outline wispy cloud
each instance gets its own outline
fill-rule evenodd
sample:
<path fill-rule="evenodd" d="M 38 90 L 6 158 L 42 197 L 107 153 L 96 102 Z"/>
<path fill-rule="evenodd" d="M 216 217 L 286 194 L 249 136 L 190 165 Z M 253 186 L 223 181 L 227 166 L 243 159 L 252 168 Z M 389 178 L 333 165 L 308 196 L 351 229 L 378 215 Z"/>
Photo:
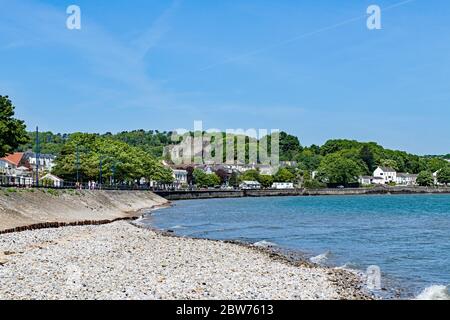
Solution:
<path fill-rule="evenodd" d="M 0 0 L 0 8 L 9 14 L 0 20 L 0 40 L 7 44 L 1 48 L 5 50 L 12 49 L 19 47 L 44 46 L 57 46 L 66 50 L 74 51 L 90 65 L 90 71 L 94 77 L 100 76 L 114 82 L 122 84 L 123 89 L 113 95 L 108 94 L 111 90 L 106 87 L 91 88 L 82 83 L 70 83 L 72 87 L 76 89 L 91 90 L 92 94 L 88 105 L 103 104 L 112 98 L 117 105 L 140 106 L 167 106 L 174 103 L 173 98 L 158 85 L 147 72 L 148 68 L 144 58 L 169 29 L 169 20 L 180 3 L 180 0 L 175 0 L 170 7 L 161 14 L 141 37 L 129 44 L 118 41 L 116 37 L 83 14 L 82 31 L 70 31 L 64 26 L 67 16 L 64 10 L 33 1 L 12 2 L 5 0 Z"/>
<path fill-rule="evenodd" d="M 152 24 L 150 28 L 142 34 L 139 38 L 134 41 L 134 43 L 138 50 L 140 58 L 144 58 L 152 48 L 155 47 L 160 40 L 170 29 L 170 21 L 176 11 L 180 6 L 183 0 L 175 0 Z"/>
<path fill-rule="evenodd" d="M 242 60 L 277 48 L 285 46 L 303 39 L 311 37 L 322 33 L 328 31 L 339 28 L 357 21 L 359 21 L 367 18 L 367 15 L 360 15 L 352 18 L 347 19 L 334 24 L 329 25 L 288 39 L 282 40 L 254 50 L 230 57 L 221 61 L 208 65 L 204 67 L 199 70 L 201 72 L 206 71 L 213 68 Z M 382 8 L 383 12 L 385 12 L 404 5 L 405 5 L 418 0 L 405 0 Z"/>

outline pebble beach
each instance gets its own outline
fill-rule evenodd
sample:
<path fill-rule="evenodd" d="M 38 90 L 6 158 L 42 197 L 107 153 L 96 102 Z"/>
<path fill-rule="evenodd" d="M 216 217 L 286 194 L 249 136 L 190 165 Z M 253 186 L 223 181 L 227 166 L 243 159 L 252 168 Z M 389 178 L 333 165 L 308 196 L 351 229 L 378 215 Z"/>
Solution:
<path fill-rule="evenodd" d="M 49 300 L 72 299 L 90 300 L 101 299 L 171 299 L 297 299 L 371 299 L 359 289 L 361 280 L 352 273 L 342 270 L 309 265 L 305 263 L 289 261 L 282 257 L 257 248 L 224 242 L 176 237 L 140 227 L 129 221 L 119 221 L 110 224 L 90 226 L 78 226 L 27 231 L 0 235 L 0 299 L 44 299 Z"/>

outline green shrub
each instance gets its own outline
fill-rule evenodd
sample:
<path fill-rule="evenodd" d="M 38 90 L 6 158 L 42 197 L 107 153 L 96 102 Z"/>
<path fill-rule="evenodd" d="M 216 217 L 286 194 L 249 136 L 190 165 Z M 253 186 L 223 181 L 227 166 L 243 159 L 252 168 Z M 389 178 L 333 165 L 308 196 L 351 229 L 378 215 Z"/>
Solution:
<path fill-rule="evenodd" d="M 59 196 L 59 192 L 57 190 L 51 189 L 47 189 L 47 193 L 54 196 Z"/>
<path fill-rule="evenodd" d="M 304 187 L 308 189 L 317 189 L 326 188 L 326 184 L 321 182 L 317 180 L 308 180 L 304 182 Z"/>

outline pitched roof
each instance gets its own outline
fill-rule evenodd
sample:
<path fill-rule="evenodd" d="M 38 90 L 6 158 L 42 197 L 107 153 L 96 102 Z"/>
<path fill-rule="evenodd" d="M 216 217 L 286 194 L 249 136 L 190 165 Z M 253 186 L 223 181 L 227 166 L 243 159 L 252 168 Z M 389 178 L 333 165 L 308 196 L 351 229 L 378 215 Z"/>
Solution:
<path fill-rule="evenodd" d="M 379 166 L 380 169 L 385 172 L 396 172 L 396 170 L 392 168 L 389 167 Z"/>
<path fill-rule="evenodd" d="M 54 181 L 64 181 L 63 179 L 56 176 L 52 174 L 49 173 L 47 174 L 43 177 L 41 178 L 42 180 L 46 179 L 50 179 Z"/>
<path fill-rule="evenodd" d="M 35 153 L 31 151 L 28 151 L 24 153 L 24 156 L 26 159 L 35 158 L 37 157 L 36 153 Z M 39 155 L 40 159 L 53 159 L 53 160 L 57 157 L 51 154 L 42 154 L 40 153 Z"/>
<path fill-rule="evenodd" d="M 0 159 L 10 162 L 9 163 L 16 165 L 14 166 L 19 166 L 21 160 L 22 160 L 24 153 L 17 152 L 6 156 Z"/>
<path fill-rule="evenodd" d="M 415 174 L 403 173 L 399 173 L 398 172 L 397 177 L 408 178 L 415 178 L 419 175 Z"/>
<path fill-rule="evenodd" d="M 260 185 L 260 183 L 256 181 L 242 181 L 243 184 L 252 185 Z"/>

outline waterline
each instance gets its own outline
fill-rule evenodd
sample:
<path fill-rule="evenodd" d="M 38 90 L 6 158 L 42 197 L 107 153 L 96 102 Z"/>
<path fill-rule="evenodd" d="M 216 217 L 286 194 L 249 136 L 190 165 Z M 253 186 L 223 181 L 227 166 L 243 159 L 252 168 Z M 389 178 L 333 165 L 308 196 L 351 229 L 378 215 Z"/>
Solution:
<path fill-rule="evenodd" d="M 450 252 L 450 237 L 448 233 L 450 226 L 450 195 L 399 195 L 397 196 L 355 196 L 300 198 L 293 197 L 283 198 L 259 198 L 200 200 L 175 202 L 174 207 L 157 212 L 143 221 L 159 229 L 169 229 L 173 226 L 179 225 L 184 228 L 174 230 L 177 235 L 226 240 L 239 240 L 252 243 L 263 241 L 274 243 L 281 248 L 303 252 L 305 256 L 328 266 L 350 266 L 360 272 L 365 272 L 368 266 L 375 265 L 380 267 L 382 275 L 382 286 L 389 297 L 413 298 L 420 295 L 426 288 L 434 285 L 450 283 L 450 265 L 448 264 Z M 318 259 L 324 252 L 327 259 Z"/>

